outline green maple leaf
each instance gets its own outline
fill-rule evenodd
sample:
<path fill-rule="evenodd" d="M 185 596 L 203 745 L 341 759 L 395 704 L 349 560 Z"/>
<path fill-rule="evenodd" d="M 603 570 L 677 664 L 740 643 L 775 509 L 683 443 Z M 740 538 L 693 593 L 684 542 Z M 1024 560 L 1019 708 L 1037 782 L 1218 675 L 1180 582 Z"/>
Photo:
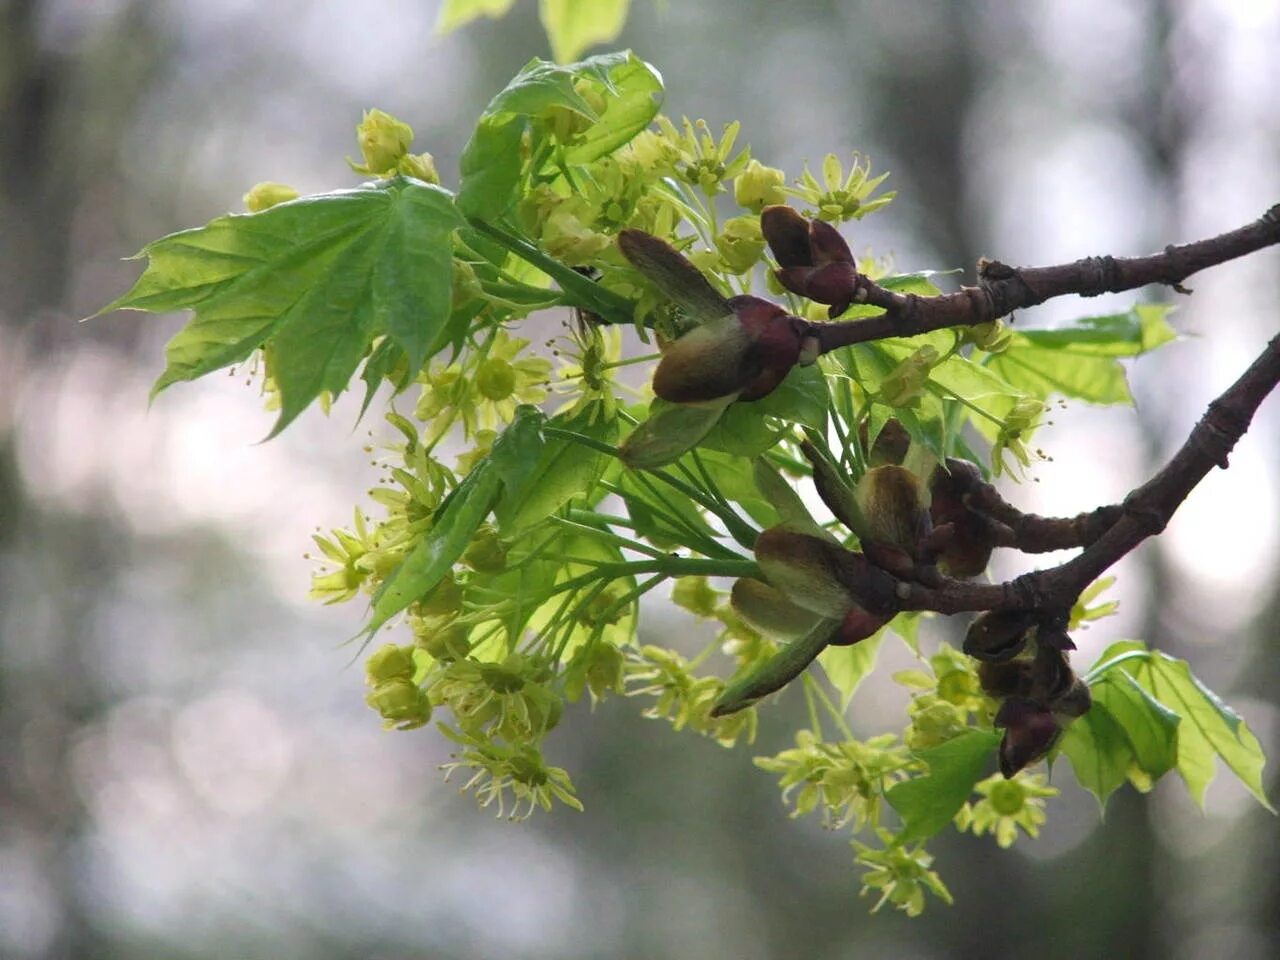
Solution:
<path fill-rule="evenodd" d="M 167 366 L 153 387 L 153 396 L 175 382 L 191 380 L 242 361 L 261 347 L 270 350 L 272 374 L 280 390 L 281 410 L 270 436 L 278 434 L 321 393 L 343 391 L 376 337 L 387 336 L 403 350 L 414 373 L 447 339 L 453 271 L 451 233 L 464 223 L 448 190 L 399 176 L 357 188 L 303 198 L 256 213 L 220 216 L 206 225 L 166 236 L 146 246 L 138 256 L 148 258 L 147 268 L 131 290 L 102 310 L 133 309 L 154 312 L 194 309 L 196 317 L 171 340 L 166 350 Z"/>

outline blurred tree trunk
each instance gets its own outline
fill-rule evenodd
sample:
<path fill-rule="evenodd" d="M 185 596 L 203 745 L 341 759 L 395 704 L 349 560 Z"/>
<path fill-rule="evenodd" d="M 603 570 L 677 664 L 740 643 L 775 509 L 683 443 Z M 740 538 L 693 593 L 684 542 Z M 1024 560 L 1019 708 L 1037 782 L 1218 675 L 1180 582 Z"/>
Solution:
<path fill-rule="evenodd" d="M 20 878 L 32 896 L 43 899 L 44 927 L 32 922 L 27 943 L 11 943 L 23 956 L 53 960 L 107 956 L 107 947 L 87 914 L 82 897 L 81 851 L 75 848 L 86 832 L 85 811 L 73 781 L 70 758 L 77 730 L 100 714 L 107 702 L 93 674 L 88 635 L 99 603 L 111 594 L 114 560 L 127 533 L 89 514 L 68 521 L 43 513 L 24 488 L 8 423 L 0 420 L 0 754 L 0 849 L 26 873 Z M 87 193 L 112 172 L 119 139 L 144 87 L 140 59 L 149 63 L 161 43 L 147 23 L 153 14 L 143 2 L 120 5 L 109 28 L 100 23 L 80 41 L 94 44 L 93 57 L 52 50 L 44 43 L 54 17 L 59 31 L 76 30 L 76 13 L 69 5 L 10 0 L 0 6 L 0 198 L 0 349 L 48 342 L 54 334 L 38 325 L 43 317 L 65 306 L 72 277 L 77 212 Z M 22 370 L 11 356 L 0 389 L 0 411 L 11 409 L 22 390 Z"/>

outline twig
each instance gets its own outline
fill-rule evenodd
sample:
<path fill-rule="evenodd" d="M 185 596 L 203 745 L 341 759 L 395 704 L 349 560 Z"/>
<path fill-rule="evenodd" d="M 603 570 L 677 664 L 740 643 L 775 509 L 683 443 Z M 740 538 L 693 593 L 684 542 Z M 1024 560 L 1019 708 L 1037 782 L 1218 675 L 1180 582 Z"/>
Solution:
<path fill-rule="evenodd" d="M 1182 284 L 1192 274 L 1280 242 L 1280 203 L 1252 223 L 1219 236 L 1179 246 L 1171 245 L 1158 254 L 1136 258 L 1091 257 L 1056 266 L 1016 268 L 990 259 L 979 262 L 979 285 L 950 294 L 927 297 L 892 292 L 859 274 L 854 302 L 883 307 L 885 314 L 850 322 L 815 323 L 810 326 L 824 353 L 844 346 L 889 337 L 912 336 L 947 327 L 981 324 L 1059 296 L 1074 294 L 1087 297 L 1134 289 L 1153 283 L 1166 284 L 1181 293 L 1190 293 Z"/>
<path fill-rule="evenodd" d="M 1127 496 L 1123 503 L 1066 520 L 1052 520 L 1021 514 L 1023 526 L 1048 543 L 1061 536 L 1061 546 L 1086 546 L 1081 554 L 1057 566 L 1030 573 L 1001 584 L 980 584 L 942 578 L 936 587 L 898 580 L 895 589 L 899 610 L 929 610 L 944 613 L 998 609 L 1065 613 L 1089 584 L 1146 538 L 1161 532 L 1182 502 L 1214 466 L 1227 468 L 1229 453 L 1248 428 L 1258 407 L 1280 380 L 1280 336 L 1274 337 L 1241 377 L 1209 405 L 1206 412 L 1165 467 Z M 1012 506 L 995 504 L 1003 522 L 1016 518 Z M 1066 542 L 1074 535 L 1079 543 Z M 1105 520 L 1112 521 L 1099 532 Z"/>

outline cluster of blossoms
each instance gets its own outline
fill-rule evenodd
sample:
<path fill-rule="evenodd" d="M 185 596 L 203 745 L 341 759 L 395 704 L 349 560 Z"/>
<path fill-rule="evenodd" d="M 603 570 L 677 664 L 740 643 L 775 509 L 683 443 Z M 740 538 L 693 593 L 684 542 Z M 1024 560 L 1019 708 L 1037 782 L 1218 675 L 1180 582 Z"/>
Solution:
<path fill-rule="evenodd" d="M 952 470 L 919 453 L 899 420 L 882 418 L 869 438 L 867 417 L 850 414 L 842 421 L 863 431 L 834 455 L 821 436 L 776 429 L 847 536 L 809 521 L 772 526 L 747 538 L 759 575 L 736 578 L 731 592 L 715 590 L 705 577 L 662 573 L 643 581 L 621 573 L 651 557 L 678 571 L 682 543 L 710 558 L 724 554 L 699 517 L 722 497 L 703 464 L 677 481 L 696 496 L 692 517 L 671 511 L 660 492 L 603 461 L 591 470 L 580 506 L 514 524 L 500 515 L 471 528 L 452 568 L 404 611 L 414 642 L 379 646 L 367 660 L 368 702 L 388 728 L 411 729 L 435 720 L 458 749 L 443 769 L 501 815 L 523 817 L 557 802 L 581 809 L 567 771 L 546 762 L 543 749 L 568 700 L 622 693 L 650 699 L 644 713 L 730 746 L 756 736 L 755 700 L 791 679 L 805 637 L 823 635 L 822 645 L 853 645 L 883 631 L 895 613 L 883 576 L 924 579 L 935 566 L 957 577 L 985 570 L 996 532 L 958 496 L 947 497 Z M 858 290 L 889 266 L 855 256 L 832 224 L 859 219 L 891 201 L 861 156 L 847 168 L 833 154 L 790 186 L 784 173 L 738 149 L 736 123 L 715 138 L 705 123 L 662 119 L 618 148 L 568 172 L 553 157 L 584 142 L 592 121 L 580 112 L 554 106 L 524 133 L 522 157 L 545 156 L 510 215 L 525 241 L 549 258 L 537 268 L 568 267 L 634 304 L 636 320 L 657 333 L 661 352 L 651 390 L 675 409 L 723 411 L 729 403 L 768 397 L 793 371 L 819 360 L 812 320 L 866 316 Z M 627 364 L 619 331 L 582 316 L 542 354 L 509 327 L 555 299 L 534 264 L 492 258 L 477 235 L 457 235 L 453 273 L 454 349 L 410 376 L 392 357 L 379 373 L 399 390 L 419 388 L 411 416 L 387 415 L 400 438 L 386 449 L 384 481 L 370 495 L 386 512 L 378 522 L 358 511 L 352 527 L 315 538 L 328 566 L 315 575 L 313 594 L 329 603 L 378 594 L 418 545 L 438 535 L 448 504 L 495 455 L 499 439 L 527 405 L 560 404 L 550 425 L 608 449 L 618 421 L 645 414 L 613 374 Z M 884 848 L 854 843 L 866 887 L 909 914 L 920 912 L 925 890 L 950 900 L 921 845 L 900 843 L 886 828 L 886 792 L 928 771 L 918 752 L 1000 719 L 972 659 L 945 646 L 919 670 L 898 678 L 913 689 L 907 730 L 857 739 L 814 684 L 843 737 L 829 741 L 817 725 L 799 732 L 794 747 L 756 763 L 775 775 L 796 816 L 818 811 L 827 827 L 874 832 Z M 1005 331 L 997 324 L 959 334 L 949 353 L 930 343 L 898 356 L 871 381 L 833 357 L 816 368 L 844 391 L 850 412 L 877 406 L 910 412 L 935 399 L 930 374 L 964 342 L 997 351 Z M 675 605 L 719 625 L 715 641 L 693 658 L 669 648 L 634 641 L 637 598 L 671 575 Z M 956 822 L 1006 844 L 1014 824 L 1034 834 L 1044 788 L 1023 775 L 1006 783 L 983 782 Z M 361 172 L 438 182 L 428 154 L 409 154 L 413 131 L 389 115 L 370 110 L 360 128 Z M 1039 413 L 1027 402 L 1000 420 L 998 448 L 1027 463 L 1023 440 Z M 624 537 L 598 504 L 605 495 L 621 496 L 632 513 Z M 289 188 L 264 183 L 245 200 L 254 210 L 291 199 Z M 736 671 L 728 683 L 699 670 L 716 649 L 732 658 Z M 573 90 L 600 116 L 611 104 L 594 83 L 579 79 Z M 788 295 L 786 309 L 749 293 L 762 264 L 771 290 Z M 722 221 L 716 199 L 727 197 L 743 211 Z M 461 440 L 450 467 L 440 451 Z M 626 444 L 619 455 L 639 475 Z"/>

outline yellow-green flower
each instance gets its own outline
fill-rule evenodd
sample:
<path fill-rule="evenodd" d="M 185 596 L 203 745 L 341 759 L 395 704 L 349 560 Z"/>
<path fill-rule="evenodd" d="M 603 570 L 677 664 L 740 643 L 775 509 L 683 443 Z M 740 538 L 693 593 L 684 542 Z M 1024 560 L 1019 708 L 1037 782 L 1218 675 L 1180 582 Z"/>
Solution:
<path fill-rule="evenodd" d="M 880 383 L 879 398 L 886 404 L 897 407 L 915 407 L 924 395 L 931 368 L 938 362 L 939 356 L 937 349 L 927 344 L 916 350 L 901 362 Z"/>
<path fill-rule="evenodd" d="M 752 158 L 734 181 L 734 197 L 737 204 L 758 214 L 765 206 L 786 203 L 785 173 L 780 169 L 767 166 Z"/>
<path fill-rule="evenodd" d="M 748 743 L 754 740 L 757 723 L 756 709 L 749 708 L 724 717 L 712 717 L 711 711 L 726 685 L 715 677 L 697 677 L 691 671 L 689 662 L 677 652 L 646 644 L 626 666 L 627 696 L 648 695 L 657 697 L 656 702 L 644 711 L 644 716 L 654 719 L 668 719 L 676 731 L 687 727 L 728 747 L 733 746 L 739 737 L 745 735 Z"/>
<path fill-rule="evenodd" d="M 419 728 L 429 722 L 432 712 L 431 703 L 424 691 L 410 680 L 401 677 L 377 683 L 366 697 L 366 702 L 384 718 L 384 728 L 406 730 Z"/>
<path fill-rule="evenodd" d="M 975 835 L 993 834 L 1001 848 L 1008 848 L 1014 843 L 1019 827 L 1031 837 L 1036 837 L 1046 818 L 1043 808 L 1045 799 L 1056 795 L 1060 792 L 1055 788 L 1047 786 L 1044 776 L 1023 771 L 1011 779 L 995 774 L 977 784 L 974 789 L 984 798 L 971 806 L 967 805 L 956 816 L 956 825 L 961 831 L 971 829 Z"/>
<path fill-rule="evenodd" d="M 700 119 L 694 122 L 682 117 L 682 126 L 679 130 L 666 116 L 659 116 L 656 121 L 660 137 L 674 149 L 678 158 L 673 165 L 676 176 L 682 181 L 698 188 L 710 198 L 724 191 L 726 182 L 731 181 L 744 171 L 750 158 L 749 150 L 745 149 L 732 156 L 733 147 L 740 129 L 740 123 L 734 122 L 726 125 L 719 143 L 715 141 L 706 122 Z"/>
<path fill-rule="evenodd" d="M 357 129 L 357 139 L 364 163 L 358 164 L 348 159 L 348 163 L 354 171 L 375 176 L 389 176 L 396 173 L 400 162 L 407 154 L 414 135 L 411 126 L 378 109 L 372 109 L 364 113 L 363 118 Z"/>
<path fill-rule="evenodd" d="M 910 847 L 894 843 L 894 836 L 881 828 L 877 832 L 885 847 L 879 850 L 855 841 L 856 861 L 868 869 L 862 878 L 862 896 L 873 890 L 879 890 L 882 895 L 871 911 L 877 912 L 886 902 L 914 917 L 923 912 L 926 889 L 949 905 L 954 900 L 936 872 L 931 869 L 933 859 L 920 844 Z"/>
<path fill-rule="evenodd" d="M 765 242 L 758 217 L 743 216 L 730 219 L 724 223 L 721 231 L 714 239 L 715 245 L 723 262 L 732 273 L 740 275 L 749 272 L 760 260 L 765 248 Z"/>
<path fill-rule="evenodd" d="M 434 704 L 448 704 L 464 730 L 474 734 L 487 729 L 511 742 L 530 742 L 539 738 L 558 723 L 563 705 L 559 695 L 548 685 L 549 674 L 545 667 L 524 654 L 512 653 L 500 663 L 484 662 L 469 658 L 456 660 L 430 680 L 429 693 Z"/>
<path fill-rule="evenodd" d="M 1023 397 L 1016 402 L 999 429 L 991 454 L 993 470 L 997 476 L 1011 469 L 1003 456 L 1006 451 L 1013 455 L 1016 464 L 1024 469 L 1030 466 L 1033 454 L 1027 450 L 1025 442 L 1039 425 L 1041 418 L 1047 409 L 1046 403 L 1030 397 Z M 1017 472 L 1016 465 L 1013 472 Z"/>
<path fill-rule="evenodd" d="M 310 597 L 328 604 L 347 602 L 359 593 L 369 574 L 369 569 L 360 563 L 372 547 L 372 540 L 364 517 L 358 506 L 354 512 L 353 532 L 334 529 L 329 537 L 314 533 L 313 539 L 328 563 L 337 564 L 337 570 L 324 565 L 313 575 Z"/>
<path fill-rule="evenodd" d="M 540 405 L 547 397 L 552 364 L 547 358 L 528 355 L 519 356 L 531 341 L 509 337 L 504 330 L 498 330 L 489 344 L 485 357 L 474 370 L 474 381 L 481 421 L 487 427 L 512 421 L 517 405 L 524 404 Z"/>
<path fill-rule="evenodd" d="M 775 756 L 754 758 L 757 767 L 779 775 L 784 802 L 798 787 L 792 817 L 801 816 L 821 806 L 824 824 L 833 829 L 852 823 L 857 831 L 868 825 L 878 825 L 883 793 L 903 777 L 905 769 L 912 761 L 907 751 L 891 733 L 863 741 L 822 742 L 811 730 L 805 729 L 796 734 L 796 747 L 781 752 Z"/>
<path fill-rule="evenodd" d="M 817 181 L 807 166 L 796 188 L 789 188 L 788 192 L 803 199 L 814 208 L 814 216 L 826 221 L 841 222 L 851 219 L 859 219 L 885 206 L 896 196 L 896 192 L 890 192 L 873 199 L 868 199 L 889 174 L 872 177 L 870 160 L 855 152 L 850 172 L 846 175 L 841 161 L 833 152 L 825 157 L 822 166 L 822 182 Z"/>
<path fill-rule="evenodd" d="M 622 332 L 614 326 L 603 328 L 598 324 L 583 322 L 574 325 L 570 336 L 556 340 L 556 353 L 561 362 L 558 378 L 552 384 L 553 393 L 572 399 L 561 411 L 590 411 L 590 424 L 602 415 L 608 421 L 616 416 L 617 404 L 616 390 L 618 385 L 613 372 L 622 363 Z"/>
<path fill-rule="evenodd" d="M 471 774 L 461 787 L 461 791 L 473 790 L 479 806 L 486 807 L 496 803 L 498 817 L 505 815 L 509 791 L 513 803 L 510 820 L 527 819 L 537 807 L 549 812 L 555 799 L 577 811 L 583 810 L 568 774 L 564 769 L 546 764 L 540 751 L 532 745 L 509 746 L 494 740 L 455 730 L 441 723 L 440 729 L 464 749 L 449 762 L 441 765 L 447 782 L 458 770 L 470 770 Z"/>
<path fill-rule="evenodd" d="M 446 365 L 434 364 L 417 377 L 424 388 L 415 409 L 415 417 L 427 425 L 423 442 L 430 446 L 456 424 L 462 424 L 464 438 L 478 437 L 481 429 L 491 430 L 512 420 L 517 405 L 526 403 L 537 405 L 546 400 L 552 364 L 547 358 L 520 354 L 529 344 L 528 340 L 509 337 L 504 330 L 498 329 L 482 349 L 471 351 L 463 362 Z"/>
<path fill-rule="evenodd" d="M 418 154 L 406 154 L 397 161 L 397 169 L 399 173 L 412 177 L 430 184 L 439 184 L 440 180 L 432 154 L 426 152 Z"/>

